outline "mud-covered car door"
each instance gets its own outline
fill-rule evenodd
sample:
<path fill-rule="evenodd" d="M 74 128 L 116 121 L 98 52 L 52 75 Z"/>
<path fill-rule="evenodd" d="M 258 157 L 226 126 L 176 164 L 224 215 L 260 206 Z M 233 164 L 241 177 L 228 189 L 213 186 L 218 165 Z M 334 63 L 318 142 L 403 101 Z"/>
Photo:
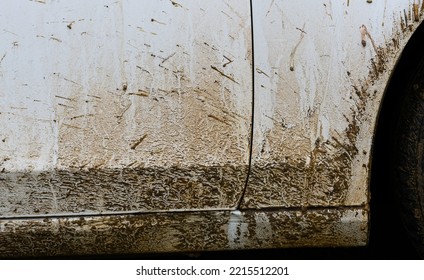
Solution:
<path fill-rule="evenodd" d="M 182 1 L 157 0 L 87 1 L 83 0 L 61 1 L 19 1 L 0 2 L 0 172 L 0 217 L 16 217 L 40 215 L 67 215 L 208 209 L 227 209 L 236 207 L 241 198 L 248 170 L 252 104 L 252 51 L 249 0 Z"/>
<path fill-rule="evenodd" d="M 359 136 L 361 123 L 358 117 L 363 114 L 364 99 L 357 100 L 353 97 L 358 95 L 357 89 L 362 87 L 363 73 L 357 69 L 364 68 L 364 45 L 350 34 L 357 34 L 361 39 L 361 24 L 372 21 L 368 25 L 380 26 L 384 19 L 384 12 L 370 19 L 369 14 L 358 12 L 370 7 L 366 2 L 348 5 L 345 1 L 325 3 L 314 1 L 252 0 L 255 59 L 255 101 L 251 167 L 245 195 L 240 206 L 245 209 L 275 207 L 290 208 L 363 206 L 367 204 L 368 198 L 367 193 L 368 183 L 366 174 L 369 169 L 369 157 L 367 150 L 370 145 L 370 137 Z M 362 58 L 358 59 L 349 51 L 352 47 Z M 354 77 L 359 77 L 358 82 L 354 81 Z"/>

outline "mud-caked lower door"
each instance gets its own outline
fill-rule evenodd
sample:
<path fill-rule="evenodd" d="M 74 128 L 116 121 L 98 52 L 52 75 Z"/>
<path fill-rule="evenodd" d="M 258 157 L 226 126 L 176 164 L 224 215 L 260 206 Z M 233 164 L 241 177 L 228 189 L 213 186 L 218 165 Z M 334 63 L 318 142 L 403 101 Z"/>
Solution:
<path fill-rule="evenodd" d="M 1 43 L 0 48 L 0 171 L 0 216 L 11 216 L 80 213 L 109 213 L 113 212 L 209 209 L 236 208 L 244 187 L 248 170 L 252 105 L 252 60 L 250 3 L 246 0 L 191 1 L 187 0 L 171 1 L 130 0 L 124 1 L 25 1 L 21 0 L 0 4 Z"/>
<path fill-rule="evenodd" d="M 353 45 L 351 34 L 358 34 L 358 27 L 364 20 L 363 13 L 349 10 L 362 11 L 362 5 L 347 7 L 343 1 L 324 3 L 315 1 L 252 0 L 255 70 L 254 76 L 255 90 L 251 170 L 242 208 L 280 207 L 288 208 L 325 207 L 364 205 L 367 201 L 366 190 L 367 186 L 368 158 L 367 154 L 355 146 L 361 125 L 357 119 L 361 109 L 357 106 L 363 101 L 348 96 L 355 96 L 355 85 L 349 86 L 351 67 L 357 63 L 346 59 L 354 57 L 351 51 Z M 354 49 L 356 53 L 363 52 L 363 46 L 358 43 Z"/>

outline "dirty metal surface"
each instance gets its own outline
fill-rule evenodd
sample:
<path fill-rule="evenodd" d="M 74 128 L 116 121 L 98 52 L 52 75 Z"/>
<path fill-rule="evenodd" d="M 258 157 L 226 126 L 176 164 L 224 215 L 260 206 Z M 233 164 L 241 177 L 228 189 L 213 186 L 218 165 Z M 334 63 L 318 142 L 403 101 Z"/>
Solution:
<path fill-rule="evenodd" d="M 313 247 L 326 246 L 350 246 L 365 245 L 368 237 L 367 230 L 368 213 L 363 209 L 338 209 L 295 211 L 209 211 L 205 212 L 146 214 L 122 216 L 118 215 L 103 217 L 46 218 L 19 220 L 0 220 L 0 257 L 53 256 L 95 254 L 125 254 L 149 252 L 181 252 L 230 249 L 269 248 L 307 246 Z"/>
<path fill-rule="evenodd" d="M 255 86 L 253 148 L 248 185 L 242 204 L 242 208 L 331 206 L 344 205 L 366 205 L 368 200 L 368 187 L 371 147 L 378 110 L 389 77 L 404 46 L 414 30 L 422 20 L 423 1 L 371 1 L 310 1 L 258 0 L 253 2 L 253 26 L 255 57 Z"/>
<path fill-rule="evenodd" d="M 367 241 L 368 205 L 368 181 L 372 139 L 378 110 L 389 76 L 405 44 L 422 19 L 423 1 L 315 1 L 253 0 L 253 47 L 249 0 L 188 1 L 102 1 L 27 1 L 0 2 L 0 125 L 0 256 L 12 256 L 128 253 L 309 246 L 342 246 L 365 245 Z M 253 113 L 253 141 L 249 146 Z M 241 211 L 228 211 L 238 206 L 241 198 Z M 252 100 L 253 82 L 255 95 Z"/>
<path fill-rule="evenodd" d="M 251 129 L 252 91 L 252 69 L 250 4 L 248 0 L 182 1 L 102 1 L 28 1 L 0 2 L 0 125 L 0 216 L 78 213 L 101 213 L 138 210 L 215 209 L 235 207 L 240 199 L 247 175 Z"/>

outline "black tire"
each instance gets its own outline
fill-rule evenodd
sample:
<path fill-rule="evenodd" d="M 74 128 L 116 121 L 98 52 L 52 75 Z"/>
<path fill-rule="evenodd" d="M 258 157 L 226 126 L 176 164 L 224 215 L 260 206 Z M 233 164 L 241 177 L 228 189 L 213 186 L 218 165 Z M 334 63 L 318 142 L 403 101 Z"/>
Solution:
<path fill-rule="evenodd" d="M 397 93 L 404 95 L 396 126 L 393 132 L 392 154 L 394 159 L 392 165 L 393 170 L 392 172 L 395 190 L 395 196 L 399 203 L 400 216 L 411 241 L 421 258 L 424 258 L 424 59 L 421 59 L 416 67 L 408 77 L 403 87 L 402 91 Z"/>

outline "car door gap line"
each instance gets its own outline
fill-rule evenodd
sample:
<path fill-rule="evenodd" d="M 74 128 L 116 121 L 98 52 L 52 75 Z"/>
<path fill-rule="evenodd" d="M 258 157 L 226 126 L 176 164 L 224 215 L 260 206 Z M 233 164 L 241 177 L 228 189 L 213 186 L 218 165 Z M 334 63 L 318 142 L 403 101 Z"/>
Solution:
<path fill-rule="evenodd" d="M 255 105 L 255 64 L 254 31 L 253 5 L 253 0 L 248 1 L 250 5 L 251 37 L 251 68 L 252 90 L 251 116 L 251 126 L 249 144 L 249 152 L 248 167 L 246 179 L 243 190 L 240 197 L 236 208 L 239 209 L 241 208 L 248 186 L 250 173 L 251 173 L 252 162 L 253 146 L 254 125 Z"/>

